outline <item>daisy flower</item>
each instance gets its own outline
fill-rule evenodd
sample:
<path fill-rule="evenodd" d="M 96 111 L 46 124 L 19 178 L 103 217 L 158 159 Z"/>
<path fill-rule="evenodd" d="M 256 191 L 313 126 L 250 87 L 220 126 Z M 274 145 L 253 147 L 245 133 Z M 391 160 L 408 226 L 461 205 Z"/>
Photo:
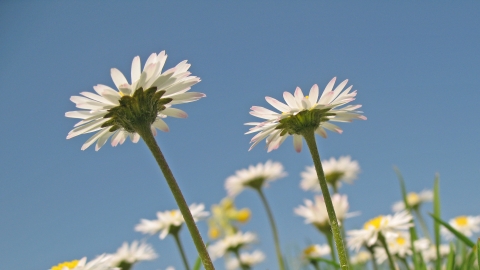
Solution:
<path fill-rule="evenodd" d="M 303 258 L 308 259 L 306 260 L 311 260 L 323 257 L 328 255 L 331 254 L 331 250 L 329 246 L 327 245 L 322 245 L 314 244 L 316 245 L 311 245 L 304 249 L 303 252 Z"/>
<path fill-rule="evenodd" d="M 246 134 L 259 132 L 251 139 L 251 145 L 250 150 L 265 138 L 268 152 L 278 148 L 288 136 L 293 135 L 294 148 L 297 152 L 301 151 L 302 145 L 301 132 L 306 128 L 314 128 L 316 133 L 325 138 L 327 137 L 326 129 L 342 134 L 342 129 L 330 122 L 350 122 L 354 119 L 359 119 L 366 120 L 365 116 L 361 115 L 361 112 L 356 110 L 362 105 L 352 105 L 341 107 L 355 99 L 356 91 L 350 92 L 352 85 L 344 90 L 348 80 L 343 81 L 334 90 L 335 77 L 327 84 L 320 98 L 318 85 L 313 85 L 308 96 L 304 96 L 302 90 L 297 86 L 294 95 L 288 92 L 284 92 L 283 96 L 285 100 L 286 104 L 271 97 L 265 97 L 266 101 L 280 112 L 276 112 L 263 107 L 255 106 L 251 107 L 250 114 L 265 120 L 262 122 L 253 122 L 245 124 L 253 126 Z"/>
<path fill-rule="evenodd" d="M 470 237 L 475 233 L 480 231 L 480 216 L 459 216 L 455 218 L 450 220 L 449 223 L 452 227 L 463 234 L 468 237 Z M 453 238 L 453 236 L 450 231 L 449 231 L 443 227 L 441 229 L 446 238 L 451 239 Z"/>
<path fill-rule="evenodd" d="M 142 233 L 152 235 L 161 232 L 159 236 L 163 240 L 168 234 L 177 233 L 181 226 L 184 222 L 184 218 L 179 210 L 171 210 L 169 211 L 161 212 L 157 212 L 157 220 L 152 220 L 142 219 L 140 224 L 136 225 L 135 230 Z M 207 217 L 210 214 L 206 211 L 204 211 L 204 204 L 194 204 L 196 203 L 190 205 L 189 209 L 195 221 L 197 221 Z"/>
<path fill-rule="evenodd" d="M 360 265 L 365 264 L 371 259 L 371 255 L 369 252 L 365 251 L 361 250 L 363 251 L 360 251 L 356 254 L 351 257 L 351 263 L 354 265 Z"/>
<path fill-rule="evenodd" d="M 259 163 L 255 166 L 251 165 L 246 169 L 242 169 L 235 172 L 235 174 L 227 178 L 225 182 L 225 187 L 229 196 L 233 197 L 239 194 L 246 187 L 257 189 L 267 186 L 269 182 L 276 180 L 283 177 L 287 175 L 283 168 L 282 164 L 278 162 L 273 162 L 269 160 L 265 164 Z"/>
<path fill-rule="evenodd" d="M 87 262 L 86 256 L 79 260 L 75 260 L 67 262 L 64 262 L 50 268 L 50 270 L 121 270 L 120 268 L 112 267 L 110 265 L 110 255 L 103 254 L 99 256 L 95 259 Z"/>
<path fill-rule="evenodd" d="M 397 256 L 401 258 L 405 258 L 407 256 L 412 254 L 409 234 L 403 232 L 399 232 L 396 236 L 387 237 L 386 240 L 390 254 L 393 256 Z M 375 254 L 377 263 L 380 264 L 384 262 L 388 259 L 387 253 L 383 247 L 375 247 Z"/>
<path fill-rule="evenodd" d="M 406 211 L 401 211 L 403 212 L 398 212 L 393 215 L 379 216 L 365 223 L 363 229 L 357 230 L 348 231 L 347 234 L 349 236 L 348 241 L 348 245 L 350 248 L 358 251 L 363 245 L 371 246 L 375 244 L 377 241 L 379 233 L 380 233 L 387 238 L 397 236 L 401 230 L 405 230 L 413 226 L 412 221 L 413 217 Z"/>
<path fill-rule="evenodd" d="M 264 261 L 265 257 L 264 253 L 258 250 L 255 251 L 251 253 L 241 253 L 240 255 L 240 259 L 241 263 L 239 263 L 238 259 L 234 257 L 230 258 L 227 262 L 226 265 L 226 269 L 230 270 L 234 270 L 238 268 L 242 265 L 251 268 L 255 265 L 256 265 Z"/>
<path fill-rule="evenodd" d="M 426 263 L 435 261 L 437 259 L 436 246 L 432 244 L 429 240 L 425 238 L 422 238 L 415 241 L 414 242 L 415 250 L 421 252 L 423 259 Z M 446 256 L 450 253 L 450 249 L 449 245 L 441 244 L 439 247 L 440 254 L 441 258 Z"/>
<path fill-rule="evenodd" d="M 139 55 L 133 59 L 131 69 L 131 82 L 129 83 L 123 74 L 116 68 L 111 68 L 111 76 L 117 90 L 105 85 L 100 84 L 93 87 L 96 93 L 88 92 L 81 92 L 81 96 L 72 96 L 70 100 L 75 103 L 77 108 L 83 110 L 66 112 L 65 117 L 81 119 L 68 134 L 67 139 L 83 134 L 96 132 L 83 145 L 81 149 L 84 150 L 96 142 L 95 148 L 97 152 L 111 136 L 111 145 L 116 146 L 123 143 L 128 136 L 134 144 L 139 141 L 140 136 L 134 126 L 137 115 L 126 117 L 125 111 L 130 109 L 129 105 L 135 102 L 145 102 L 139 107 L 144 118 L 148 118 L 148 124 L 155 136 L 156 129 L 166 132 L 170 130 L 163 120 L 167 116 L 183 118 L 188 116 L 184 111 L 171 107 L 173 105 L 195 101 L 206 96 L 202 93 L 186 92 L 195 84 L 201 81 L 199 77 L 190 76 L 189 65 L 186 60 L 181 62 L 172 68 L 162 72 L 167 56 L 164 50 L 158 54 L 154 53 L 148 58 L 142 71 Z"/>
<path fill-rule="evenodd" d="M 256 235 L 250 232 L 241 233 L 240 231 L 232 235 L 229 235 L 220 240 L 213 244 L 208 247 L 209 252 L 213 260 L 214 260 L 223 256 L 229 251 L 233 252 L 237 251 L 242 247 L 246 245 L 250 244 L 256 241 L 257 239 Z"/>
<path fill-rule="evenodd" d="M 325 231 L 330 232 L 330 223 L 327 210 L 323 196 L 315 196 L 314 201 L 305 200 L 305 205 L 302 205 L 294 209 L 294 213 L 305 218 L 305 224 L 312 224 L 320 230 L 320 231 L 325 232 Z M 337 218 L 340 224 L 342 223 L 345 218 L 352 216 L 352 213 L 347 213 L 349 208 L 348 200 L 347 199 L 347 195 L 334 194 L 331 198 Z"/>
<path fill-rule="evenodd" d="M 208 221 L 209 229 L 208 235 L 212 239 L 216 239 L 221 236 L 233 234 L 238 231 L 235 225 L 239 223 L 245 223 L 251 218 L 251 212 L 249 208 L 236 209 L 234 202 L 231 198 L 227 197 L 221 200 L 220 204 L 216 205 L 212 205 L 211 210 L 212 214 Z"/>
<path fill-rule="evenodd" d="M 353 159 L 352 161 L 350 156 L 341 156 L 338 160 L 332 157 L 328 160 L 322 161 L 322 165 L 327 183 L 331 185 L 335 190 L 341 186 L 341 182 L 352 183 L 352 181 L 356 179 L 360 171 L 359 163 Z M 312 191 L 321 191 L 317 173 L 313 165 L 305 168 L 307 169 L 301 173 L 302 181 L 301 179 L 300 186 L 305 191 L 311 190 Z"/>
<path fill-rule="evenodd" d="M 433 192 L 430 190 L 425 190 L 419 193 L 411 192 L 407 194 L 407 204 L 414 209 L 418 209 L 423 203 L 430 202 L 433 200 Z M 396 202 L 392 207 L 393 212 L 397 212 L 401 211 L 405 209 L 405 205 L 403 200 Z"/>
<path fill-rule="evenodd" d="M 110 262 L 111 266 L 116 266 L 118 267 L 123 264 L 133 265 L 133 264 L 141 261 L 154 260 L 159 256 L 155 252 L 152 246 L 148 244 L 143 242 L 141 243 L 137 241 L 133 241 L 131 245 L 126 242 L 124 242 L 120 248 L 119 248 L 115 254 L 111 254 Z"/>

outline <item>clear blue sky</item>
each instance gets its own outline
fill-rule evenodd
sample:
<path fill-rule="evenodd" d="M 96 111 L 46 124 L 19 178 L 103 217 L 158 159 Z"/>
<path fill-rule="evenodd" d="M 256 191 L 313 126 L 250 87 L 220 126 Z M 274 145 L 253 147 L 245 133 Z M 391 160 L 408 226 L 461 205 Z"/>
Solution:
<path fill-rule="evenodd" d="M 176 208 L 172 195 L 145 144 L 128 142 L 116 148 L 106 145 L 98 152 L 79 149 L 88 136 L 80 136 L 67 141 L 65 137 L 77 121 L 63 117 L 65 112 L 75 109 L 70 97 L 101 83 L 114 86 L 108 73 L 113 66 L 129 75 L 132 57 L 139 55 L 143 62 L 153 52 L 165 50 L 169 56 L 165 67 L 171 67 L 185 59 L 189 60 L 193 74 L 202 78 L 202 82 L 193 87 L 194 91 L 206 93 L 206 98 L 180 107 L 190 115 L 187 119 L 166 119 L 172 131 L 158 134 L 157 138 L 189 202 L 205 203 L 209 207 L 225 196 L 223 181 L 238 169 L 270 159 L 283 163 L 289 176 L 272 184 L 266 193 L 272 205 L 284 250 L 302 249 L 307 242 L 324 243 L 324 238 L 293 214 L 293 208 L 314 195 L 299 189 L 300 172 L 312 162 L 308 152 L 296 153 L 289 138 L 277 151 L 266 153 L 261 144 L 248 153 L 250 138 L 243 123 L 257 120 L 248 114 L 251 105 L 269 106 L 264 99 L 266 95 L 281 99 L 283 91 L 293 91 L 297 85 L 306 90 L 317 82 L 322 89 L 331 78 L 348 79 L 358 91 L 356 103 L 361 104 L 368 120 L 342 125 L 343 135 L 330 133 L 328 140 L 317 138 L 322 158 L 349 154 L 361 164 L 362 173 L 354 185 L 342 187 L 341 192 L 348 194 L 352 211 L 361 211 L 362 215 L 347 221 L 350 229 L 361 226 L 366 220 L 380 214 L 388 214 L 392 203 L 400 199 L 398 182 L 391 166 L 397 165 L 404 173 L 409 191 L 431 188 L 435 172 L 440 173 L 443 217 L 448 219 L 461 214 L 480 215 L 478 194 L 480 173 L 479 118 L 478 101 L 480 97 L 480 2 L 474 1 L 433 3 L 409 1 L 401 3 L 379 1 L 327 3 L 312 1 L 214 2 L 134 1 L 1 1 L 0 6 L 0 79 L 2 92 L 0 124 L 3 138 L 0 142 L 0 251 L 3 269 L 47 269 L 58 262 L 115 251 L 123 242 L 144 238 L 132 228 L 143 218 L 153 219 L 156 211 Z M 247 191 L 238 196 L 237 205 L 253 209 L 252 221 L 245 228 L 261 235 L 259 246 L 269 257 L 258 269 L 276 269 L 273 245 L 266 217 L 256 194 Z M 181 262 L 172 239 L 160 240 L 153 236 L 147 240 L 153 244 L 160 256 L 155 262 L 139 264 L 137 270 L 162 269 L 171 264 L 181 270 Z M 185 229 L 182 235 L 190 260 L 194 260 L 194 248 Z M 198 223 L 206 237 L 206 225 Z"/>

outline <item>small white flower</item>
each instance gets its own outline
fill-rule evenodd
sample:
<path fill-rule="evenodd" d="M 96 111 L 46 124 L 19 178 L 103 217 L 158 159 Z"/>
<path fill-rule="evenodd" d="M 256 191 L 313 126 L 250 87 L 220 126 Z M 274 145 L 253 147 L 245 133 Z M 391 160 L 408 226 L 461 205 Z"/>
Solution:
<path fill-rule="evenodd" d="M 49 270 L 121 270 L 118 268 L 110 266 L 110 255 L 103 254 L 92 260 L 88 262 L 85 256 L 81 259 L 68 262 L 61 263 L 53 267 Z"/>
<path fill-rule="evenodd" d="M 338 188 L 341 186 L 341 182 L 352 183 L 352 181 L 356 179 L 360 171 L 359 163 L 353 159 L 352 161 L 350 156 L 341 156 L 338 160 L 333 157 L 328 160 L 323 160 L 322 165 L 327 182 L 336 188 Z M 305 172 L 304 170 L 301 174 L 302 179 L 300 185 L 303 190 L 321 191 L 319 182 L 316 171 L 314 166 L 307 166 Z"/>
<path fill-rule="evenodd" d="M 159 236 L 162 240 L 170 233 L 171 229 L 177 228 L 184 223 L 184 218 L 179 210 L 171 210 L 169 211 L 161 212 L 157 212 L 157 220 L 152 220 L 142 219 L 140 223 L 136 225 L 135 230 L 136 231 L 146 234 L 150 234 L 152 235 L 161 232 Z M 209 215 L 210 212 L 204 211 L 205 207 L 204 204 L 198 204 L 192 203 L 189 208 L 192 215 L 195 221 L 203 219 Z"/>
<path fill-rule="evenodd" d="M 245 187 L 260 188 L 268 186 L 268 183 L 283 177 L 287 175 L 284 171 L 281 163 L 268 160 L 265 164 L 259 163 L 255 166 L 251 165 L 246 169 L 237 170 L 234 175 L 227 178 L 225 182 L 225 187 L 229 196 L 233 197 L 239 194 Z"/>
<path fill-rule="evenodd" d="M 371 258 L 371 254 L 369 252 L 365 251 L 361 250 L 363 251 L 359 251 L 358 253 L 351 257 L 351 262 L 353 265 L 360 264 L 364 264 L 368 262 Z"/>
<path fill-rule="evenodd" d="M 429 240 L 425 238 L 417 239 L 414 243 L 415 248 L 417 252 L 421 252 L 423 259 L 426 263 L 435 261 L 437 258 L 436 246 L 432 244 Z M 443 257 L 447 256 L 450 252 L 450 248 L 449 245 L 441 244 L 439 247 L 440 256 Z"/>
<path fill-rule="evenodd" d="M 480 230 L 480 216 L 459 216 L 455 218 L 450 220 L 449 223 L 452 227 L 463 234 L 468 237 L 472 236 L 474 232 L 479 232 Z M 441 228 L 442 232 L 447 239 L 451 239 L 453 238 L 453 234 L 449 231 L 443 227 Z"/>
<path fill-rule="evenodd" d="M 208 247 L 208 250 L 211 256 L 212 260 L 214 260 L 223 256 L 224 256 L 227 251 L 232 251 L 237 250 L 242 247 L 246 245 L 250 244 L 256 241 L 257 239 L 256 235 L 250 232 L 241 233 L 240 231 L 236 233 L 225 237 L 213 244 Z"/>
<path fill-rule="evenodd" d="M 305 223 L 312 224 L 321 230 L 330 230 L 330 223 L 326 206 L 323 196 L 315 196 L 314 201 L 305 200 L 305 205 L 302 205 L 294 209 L 294 213 L 305 218 Z M 348 213 L 349 206 L 347 198 L 347 195 L 333 194 L 333 196 L 331 197 L 338 222 L 339 220 L 340 225 L 344 219 L 352 215 Z"/>
<path fill-rule="evenodd" d="M 348 245 L 350 248 L 358 251 L 363 245 L 371 246 L 376 243 L 378 238 L 378 234 L 381 233 L 387 238 L 397 236 L 401 230 L 405 230 L 413 226 L 412 222 L 413 218 L 407 211 L 403 211 L 394 214 L 394 215 L 379 216 L 375 218 L 370 220 L 364 224 L 364 228 L 359 230 L 352 230 L 347 232 L 348 238 Z"/>
<path fill-rule="evenodd" d="M 348 81 L 347 79 L 341 83 L 333 90 L 336 78 L 333 78 L 327 85 L 319 99 L 319 89 L 317 84 L 313 85 L 308 96 L 304 96 L 302 90 L 297 86 L 294 95 L 288 92 L 284 92 L 283 96 L 286 102 L 286 104 L 271 97 L 265 97 L 266 101 L 281 112 L 279 113 L 262 107 L 256 106 L 252 106 L 249 114 L 267 120 L 263 122 L 252 122 L 244 124 L 253 126 L 246 134 L 258 132 L 251 140 L 251 144 L 250 150 L 261 141 L 266 138 L 268 152 L 278 148 L 289 135 L 289 133 L 277 128 L 280 124 L 280 120 L 296 115 L 302 111 L 323 110 L 333 115 L 326 116 L 328 120 L 321 121 L 315 131 L 316 133 L 325 138 L 327 137 L 326 129 L 342 134 L 342 130 L 330 122 L 350 122 L 354 119 L 359 119 L 366 120 L 366 117 L 362 115 L 360 111 L 355 111 L 362 105 L 351 105 L 340 108 L 338 108 L 356 99 L 356 91 L 350 92 L 352 85 L 343 91 Z M 294 148 L 300 153 L 302 146 L 302 139 L 301 135 L 293 134 Z"/>
<path fill-rule="evenodd" d="M 142 261 L 153 260 L 158 257 L 154 250 L 152 246 L 148 244 L 143 242 L 141 243 L 137 241 L 133 241 L 131 245 L 126 242 L 124 242 L 120 248 L 119 248 L 115 254 L 111 254 L 110 262 L 112 266 L 119 266 L 122 262 L 126 263 L 131 264 Z"/>
<path fill-rule="evenodd" d="M 118 90 L 115 90 L 105 85 L 100 84 L 93 87 L 96 93 L 86 92 L 79 93 L 83 96 L 72 96 L 70 100 L 75 103 L 77 108 L 85 110 L 66 112 L 65 117 L 83 119 L 76 124 L 74 129 L 69 132 L 67 139 L 75 137 L 82 134 L 96 132 L 92 137 L 85 142 L 81 149 L 84 150 L 97 141 L 95 149 L 98 151 L 111 136 L 111 146 L 116 146 L 123 143 L 128 136 L 135 144 L 140 138 L 139 134 L 135 133 L 131 133 L 122 128 L 112 132 L 110 131 L 110 127 L 100 127 L 110 118 L 103 118 L 109 110 L 120 105 L 120 101 L 123 96 L 132 96 L 140 88 L 146 90 L 152 87 L 156 87 L 158 91 L 162 90 L 166 91 L 162 98 L 172 98 L 172 101 L 165 105 L 166 108 L 159 113 L 156 119 L 151 125 L 152 132 L 156 135 L 156 129 L 167 132 L 169 129 L 166 123 L 161 119 L 168 116 L 180 118 L 184 118 L 188 115 L 183 111 L 170 106 L 195 101 L 206 96 L 203 93 L 187 92 L 194 84 L 200 82 L 200 78 L 189 75 L 191 74 L 188 70 L 190 66 L 186 60 L 181 62 L 174 67 L 162 73 L 167 56 L 164 50 L 158 54 L 154 53 L 148 58 L 142 72 L 139 55 L 133 59 L 131 69 L 131 83 L 129 83 L 123 74 L 116 68 L 111 68 L 111 77 Z"/>
<path fill-rule="evenodd" d="M 303 252 L 303 257 L 308 260 L 312 259 L 316 259 L 321 257 L 329 255 L 331 252 L 331 250 L 329 246 L 327 245 L 322 245 L 314 244 L 316 245 L 311 245 L 304 249 Z"/>
<path fill-rule="evenodd" d="M 406 258 L 406 256 L 412 254 L 409 234 L 403 232 L 399 232 L 396 236 L 387 237 L 386 240 L 391 256 L 397 256 L 402 258 Z M 387 254 L 383 246 L 375 247 L 375 254 L 377 263 L 380 264 L 387 260 L 388 258 Z"/>
<path fill-rule="evenodd" d="M 250 268 L 264 261 L 265 257 L 264 253 L 258 250 L 255 251 L 251 253 L 242 253 L 240 254 L 240 258 L 242 265 L 244 265 L 250 267 Z M 239 260 L 235 257 L 231 257 L 226 263 L 226 268 L 229 270 L 234 270 L 240 267 Z"/>
<path fill-rule="evenodd" d="M 410 206 L 415 209 L 417 208 L 424 203 L 433 201 L 433 192 L 430 190 L 425 190 L 419 193 L 411 192 L 407 194 L 407 201 Z M 404 200 L 396 202 L 392 207 L 393 212 L 397 212 L 401 211 L 405 209 L 405 205 L 403 201 Z"/>

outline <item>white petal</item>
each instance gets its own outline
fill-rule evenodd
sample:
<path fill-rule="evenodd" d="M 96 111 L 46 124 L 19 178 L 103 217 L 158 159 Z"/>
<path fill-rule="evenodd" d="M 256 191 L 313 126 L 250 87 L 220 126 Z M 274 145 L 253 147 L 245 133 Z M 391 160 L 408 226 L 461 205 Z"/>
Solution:
<path fill-rule="evenodd" d="M 283 103 L 279 101 L 274 98 L 270 97 L 266 96 L 268 97 L 265 97 L 266 101 L 271 105 L 278 110 L 282 112 L 288 112 L 290 111 L 290 107 Z"/>
<path fill-rule="evenodd" d="M 108 132 L 109 128 L 105 128 L 106 132 L 99 138 L 98 137 L 97 143 L 95 147 L 95 151 L 97 151 L 105 144 L 108 139 L 114 132 Z"/>
<path fill-rule="evenodd" d="M 119 89 L 121 85 L 127 84 L 128 86 L 128 82 L 127 80 L 123 74 L 123 73 L 118 70 L 119 69 L 113 68 L 111 70 L 111 76 L 114 83 L 117 87 Z"/>
<path fill-rule="evenodd" d="M 173 117 L 180 118 L 187 118 L 187 113 L 182 110 L 174 108 L 167 108 L 160 112 L 162 113 L 162 114 Z"/>
<path fill-rule="evenodd" d="M 85 124 L 85 125 L 75 128 L 68 133 L 67 139 L 68 139 L 72 138 L 81 134 L 90 132 L 96 129 L 100 128 L 101 125 L 109 119 L 100 119 Z"/>
<path fill-rule="evenodd" d="M 298 87 L 297 87 L 294 94 L 296 103 L 298 107 L 298 108 L 302 109 L 306 109 L 302 107 L 302 101 L 304 97 L 302 90 Z"/>
<path fill-rule="evenodd" d="M 320 98 L 321 98 L 325 95 L 331 92 L 333 88 L 334 84 L 336 80 L 336 77 L 334 77 L 327 85 L 324 90 Z"/>
<path fill-rule="evenodd" d="M 294 134 L 293 137 L 293 141 L 294 147 L 297 153 L 301 152 L 302 148 L 302 136 L 297 134 Z"/>
<path fill-rule="evenodd" d="M 103 135 L 109 133 L 108 128 L 104 128 L 106 129 L 101 130 L 88 139 L 82 146 L 81 150 L 85 150 L 86 149 L 91 145 L 99 138 L 103 136 Z"/>
<path fill-rule="evenodd" d="M 141 74 L 141 63 L 140 58 L 139 56 L 135 56 L 132 62 L 131 71 L 131 76 L 132 84 L 137 81 L 140 78 Z"/>
<path fill-rule="evenodd" d="M 169 127 L 168 126 L 162 119 L 158 118 L 157 118 L 153 124 L 151 125 L 158 129 L 162 131 L 167 132 L 169 131 Z"/>
<path fill-rule="evenodd" d="M 290 93 L 286 91 L 283 94 L 283 96 L 285 100 L 289 107 L 298 109 L 298 107 L 295 100 L 294 96 Z"/>
<path fill-rule="evenodd" d="M 309 99 L 312 104 L 313 104 L 317 103 L 318 99 L 319 91 L 318 85 L 316 84 L 314 84 L 310 90 L 309 95 Z"/>

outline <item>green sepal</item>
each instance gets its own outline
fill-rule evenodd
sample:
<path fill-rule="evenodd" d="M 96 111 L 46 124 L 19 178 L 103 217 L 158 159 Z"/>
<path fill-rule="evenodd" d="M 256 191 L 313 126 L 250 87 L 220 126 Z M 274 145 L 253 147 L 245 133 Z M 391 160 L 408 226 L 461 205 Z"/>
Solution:
<path fill-rule="evenodd" d="M 473 242 L 466 236 L 452 227 L 451 225 L 437 217 L 431 213 L 429 213 L 429 214 L 434 220 L 442 225 L 448 230 L 452 233 L 461 241 L 469 247 L 472 248 L 475 246 L 475 243 Z"/>

